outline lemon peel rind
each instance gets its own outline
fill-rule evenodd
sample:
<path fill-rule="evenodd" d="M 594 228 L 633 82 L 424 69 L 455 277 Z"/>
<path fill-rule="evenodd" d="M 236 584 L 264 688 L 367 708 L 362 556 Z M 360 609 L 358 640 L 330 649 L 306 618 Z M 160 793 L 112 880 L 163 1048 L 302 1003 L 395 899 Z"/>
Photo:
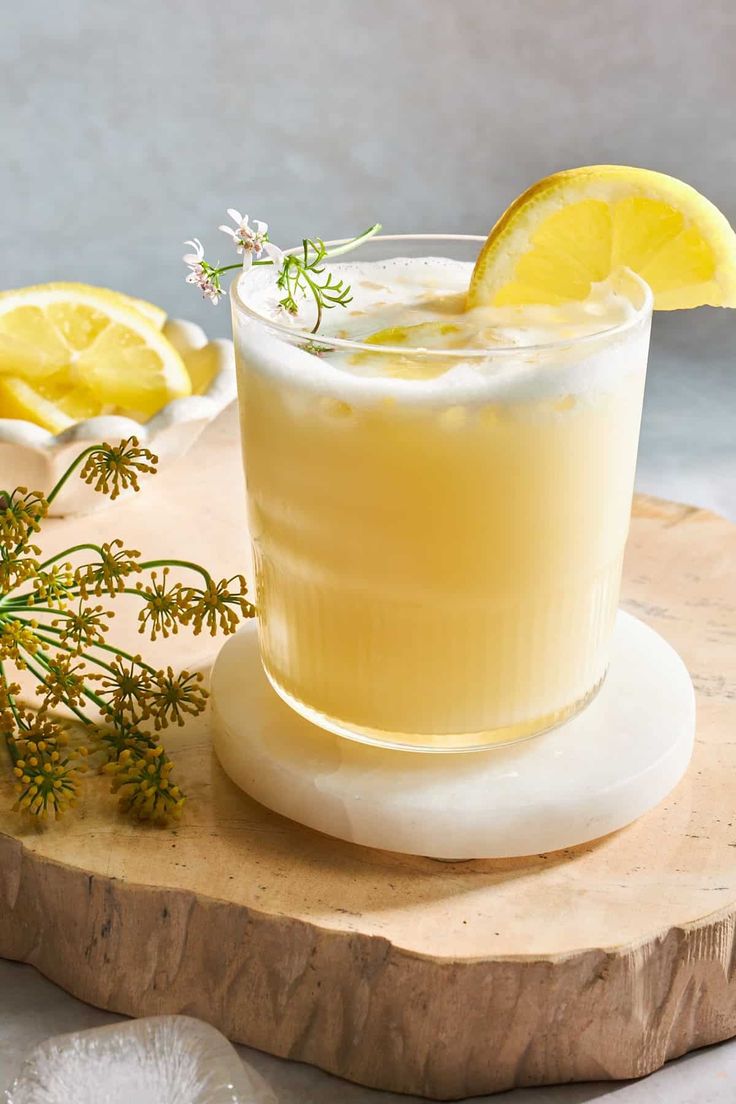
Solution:
<path fill-rule="evenodd" d="M 166 311 L 152 302 L 112 289 L 74 281 L 54 281 L 44 284 L 31 285 L 20 289 L 11 289 L 0 292 L 0 304 L 5 297 L 10 297 L 21 291 L 35 296 L 42 292 L 56 293 L 61 300 L 73 294 L 78 300 L 83 297 L 90 300 L 94 298 L 132 310 L 144 318 L 158 330 L 162 330 L 167 319 Z"/>

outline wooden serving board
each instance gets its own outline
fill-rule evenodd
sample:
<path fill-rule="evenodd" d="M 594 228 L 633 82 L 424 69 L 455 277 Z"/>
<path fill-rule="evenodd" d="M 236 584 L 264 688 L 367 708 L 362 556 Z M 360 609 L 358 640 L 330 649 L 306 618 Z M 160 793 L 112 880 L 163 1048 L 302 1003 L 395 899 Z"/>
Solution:
<path fill-rule="evenodd" d="M 173 831 L 134 827 L 116 813 L 103 779 L 93 780 L 78 815 L 40 830 L 14 818 L 9 784 L 0 795 L 0 955 L 28 962 L 76 996 L 112 1011 L 136 1015 L 181 1011 L 211 1021 L 231 1038 L 279 1055 L 306 1061 L 366 1085 L 447 1100 L 521 1085 L 640 1076 L 680 1053 L 735 1035 L 734 926 L 736 919 L 736 526 L 702 510 L 650 499 L 637 500 L 626 569 L 624 606 L 659 630 L 684 656 L 698 692 L 698 735 L 692 768 L 669 800 L 626 830 L 580 848 L 519 860 L 446 863 L 359 848 L 312 832 L 260 808 L 231 784 L 212 756 L 206 716 L 168 737 L 189 801 L 185 818 Z M 91 519 L 53 521 L 45 534 L 47 550 L 84 538 L 121 536 L 146 553 L 191 555 L 227 575 L 242 567 L 246 545 L 235 421 L 231 411 L 179 466 L 154 480 L 144 494 Z M 181 636 L 153 652 L 181 665 L 209 665 L 219 641 Z M 136 639 L 131 617 L 117 629 L 129 644 Z"/>

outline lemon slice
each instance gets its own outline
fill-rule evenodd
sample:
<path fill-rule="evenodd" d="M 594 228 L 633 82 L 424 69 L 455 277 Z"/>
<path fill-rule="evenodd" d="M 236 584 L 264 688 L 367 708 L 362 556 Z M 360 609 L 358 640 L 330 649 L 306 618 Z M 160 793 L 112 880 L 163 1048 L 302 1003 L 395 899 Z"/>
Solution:
<path fill-rule="evenodd" d="M 162 308 L 150 302 L 115 290 L 74 282 L 53 282 L 41 286 L 46 290 L 52 290 L 70 293 L 73 297 L 76 293 L 92 294 L 113 304 L 130 307 L 149 320 L 157 329 L 161 330 L 167 318 L 167 312 Z"/>
<path fill-rule="evenodd" d="M 626 266 L 641 276 L 653 289 L 655 309 L 669 310 L 701 306 L 736 306 L 736 235 L 721 211 L 692 187 L 672 177 L 646 169 L 607 165 L 579 168 L 557 173 L 536 183 L 513 203 L 492 229 L 476 263 L 469 290 L 468 306 L 540 303 L 552 304 L 587 298 L 592 284 L 605 279 L 616 269 Z"/>
<path fill-rule="evenodd" d="M 0 293 L 0 382 L 0 417 L 25 418 L 56 432 L 75 421 L 101 413 L 118 412 L 146 419 L 173 399 L 191 394 L 191 382 L 180 355 L 161 332 L 162 312 L 153 306 L 112 291 L 75 284 L 50 284 Z"/>
<path fill-rule="evenodd" d="M 434 320 L 405 326 L 397 325 L 378 331 L 363 339 L 365 345 L 376 346 L 377 352 L 364 351 L 351 355 L 350 364 L 373 373 L 395 378 L 433 378 L 444 373 L 456 363 L 451 356 L 452 349 L 461 347 L 464 339 L 463 327 L 451 322 Z M 422 357 L 422 353 L 447 349 L 448 357 Z M 389 356 L 381 355 L 379 348 L 394 350 Z M 402 349 L 406 349 L 406 354 L 402 355 Z"/>
<path fill-rule="evenodd" d="M 364 344 L 383 346 L 399 346 L 416 349 L 450 348 L 457 344 L 458 338 L 462 339 L 462 328 L 454 323 L 443 321 L 428 321 L 406 326 L 397 325 L 383 329 L 365 338 Z"/>
<path fill-rule="evenodd" d="M 49 400 L 24 380 L 13 376 L 0 375 L 0 418 L 19 419 L 32 422 L 55 434 L 60 432 L 74 424 L 74 420 L 57 404 Z"/>

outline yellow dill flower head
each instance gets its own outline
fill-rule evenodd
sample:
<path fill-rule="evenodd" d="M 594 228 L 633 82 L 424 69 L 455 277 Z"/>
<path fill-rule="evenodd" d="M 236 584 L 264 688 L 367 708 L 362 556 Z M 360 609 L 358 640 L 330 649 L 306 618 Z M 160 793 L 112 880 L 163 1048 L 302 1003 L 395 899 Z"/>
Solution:
<path fill-rule="evenodd" d="M 76 804 L 79 791 L 80 774 L 85 769 L 83 763 L 84 749 L 77 748 L 72 756 L 65 749 L 68 742 L 66 734 L 60 723 L 51 720 L 43 714 L 23 713 L 24 727 L 12 742 L 11 754 L 14 762 L 15 788 L 17 796 L 13 809 L 41 817 L 52 815 L 57 817 Z"/>
<path fill-rule="evenodd" d="M 28 579 L 33 578 L 38 570 L 39 564 L 33 553 L 38 554 L 39 550 L 35 545 L 28 544 L 21 547 L 17 547 L 6 544 L 0 538 L 0 594 L 6 594 Z"/>
<path fill-rule="evenodd" d="M 81 598 L 76 611 L 65 611 L 62 616 L 53 621 L 52 625 L 60 629 L 60 638 L 64 643 L 74 645 L 78 652 L 99 643 L 104 643 L 104 635 L 109 626 L 107 621 L 115 615 L 112 611 L 104 609 L 101 605 L 93 606 L 85 606 Z"/>
<path fill-rule="evenodd" d="M 42 683 L 37 687 L 37 691 L 43 698 L 43 708 L 63 704 L 71 706 L 84 703 L 84 687 L 99 676 L 87 670 L 86 664 L 81 661 L 75 662 L 73 655 L 64 654 L 49 663 L 49 669 Z"/>
<path fill-rule="evenodd" d="M 128 660 L 118 654 L 112 660 L 108 669 L 101 674 L 97 691 L 98 695 L 105 700 L 105 707 L 100 710 L 103 714 L 127 718 L 135 724 L 148 716 L 148 702 L 151 680 L 148 670 L 139 655 Z"/>
<path fill-rule="evenodd" d="M 44 602 L 50 605 L 62 605 L 69 599 L 71 591 L 75 583 L 75 575 L 71 563 L 62 564 L 53 564 L 49 568 L 36 570 L 33 580 L 33 598 L 29 604 L 36 600 Z"/>
<path fill-rule="evenodd" d="M 106 593 L 114 597 L 125 588 L 127 578 L 132 574 L 141 571 L 137 560 L 141 553 L 136 550 L 126 549 L 121 539 L 116 539 L 111 542 L 102 544 L 99 551 L 99 557 L 95 562 L 85 565 L 77 570 L 77 580 L 84 598 L 92 594 L 99 596 Z"/>
<path fill-rule="evenodd" d="M 186 715 L 194 716 L 200 714 L 205 708 L 208 696 L 207 692 L 201 685 L 203 678 L 201 673 L 190 673 L 186 671 L 176 674 L 170 666 L 165 671 L 161 670 L 154 677 L 148 699 L 149 716 L 153 719 L 155 729 L 159 730 L 171 724 L 183 725 Z"/>
<path fill-rule="evenodd" d="M 109 494 L 111 499 L 116 499 L 121 492 L 128 489 L 139 490 L 139 475 L 145 473 L 154 473 L 159 459 L 149 450 L 139 446 L 139 441 L 134 435 L 114 446 L 106 442 L 88 455 L 79 476 L 97 492 Z"/>
<path fill-rule="evenodd" d="M 40 646 L 40 641 L 31 628 L 14 619 L 4 619 L 0 620 L 0 659 L 10 659 L 20 668 L 24 668 L 27 664 L 23 653 L 36 654 Z"/>
<path fill-rule="evenodd" d="M 79 793 L 79 771 L 76 765 L 56 749 L 46 750 L 33 757 L 36 763 L 32 766 L 24 760 L 20 760 L 14 770 L 17 779 L 15 786 L 17 796 L 13 809 L 42 817 L 50 815 L 58 818 L 67 809 L 75 806 Z"/>
<path fill-rule="evenodd" d="M 3 677 L 0 681 L 0 733 L 10 736 L 15 730 L 19 712 L 14 700 L 21 692 L 20 686 L 15 683 L 9 683 Z"/>
<path fill-rule="evenodd" d="M 186 623 L 188 590 L 179 581 L 168 587 L 169 568 L 165 567 L 160 575 L 153 570 L 148 586 L 139 581 L 136 587 L 144 603 L 138 617 L 140 633 L 149 632 L 151 640 L 156 640 L 159 634 L 165 638 L 178 633 L 179 623 Z"/>
<path fill-rule="evenodd" d="M 33 533 L 39 531 L 41 522 L 48 510 L 48 503 L 39 491 L 29 491 L 24 487 L 18 487 L 10 494 L 0 491 L 0 542 L 4 544 L 25 546 Z"/>
<path fill-rule="evenodd" d="M 218 584 L 211 578 L 204 588 L 188 588 L 187 594 L 185 622 L 191 624 L 195 635 L 207 628 L 213 637 L 219 630 L 227 635 L 236 631 L 242 617 L 249 618 L 255 616 L 255 608 L 246 598 L 247 586 L 243 575 L 236 575 L 229 579 L 222 579 Z"/>
<path fill-rule="evenodd" d="M 117 762 L 108 764 L 106 771 L 112 775 L 112 790 L 118 794 L 120 810 L 130 814 L 136 819 L 164 824 L 172 818 L 179 819 L 186 798 L 178 787 L 170 782 L 172 764 L 161 747 L 144 749 L 127 749 L 122 752 Z"/>

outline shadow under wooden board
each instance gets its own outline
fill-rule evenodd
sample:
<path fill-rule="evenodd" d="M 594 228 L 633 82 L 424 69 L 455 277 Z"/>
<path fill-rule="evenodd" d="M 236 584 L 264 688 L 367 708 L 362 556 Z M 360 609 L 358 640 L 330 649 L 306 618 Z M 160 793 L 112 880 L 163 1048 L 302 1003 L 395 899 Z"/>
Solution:
<path fill-rule="evenodd" d="M 202 1017 L 237 1040 L 277 1055 L 305 1061 L 365 1085 L 440 1099 L 460 1098 L 521 1085 L 635 1077 L 653 1071 L 669 1058 L 736 1034 L 736 986 L 733 975 L 736 899 L 736 527 L 712 514 L 674 503 L 637 499 L 626 565 L 623 606 L 656 628 L 684 656 L 698 692 L 698 733 L 693 763 L 684 781 L 660 807 L 619 833 L 580 848 L 518 860 L 445 863 L 359 848 L 297 826 L 255 804 L 231 784 L 213 758 L 206 715 L 166 738 L 190 801 L 182 822 L 171 831 L 136 828 L 116 813 L 104 779 L 92 780 L 78 813 L 38 831 L 9 813 L 13 789 L 3 781 L 0 797 L 0 955 L 30 963 L 75 996 L 109 1010 L 134 1015 L 180 1012 Z M 201 451 L 146 500 L 107 514 L 106 528 L 151 551 L 150 518 L 157 494 L 162 526 L 178 521 L 177 544 L 189 541 L 225 572 L 243 555 L 244 539 L 235 526 L 228 542 L 214 508 L 204 531 L 201 511 L 184 509 L 204 472 Z M 219 642 L 175 638 L 168 662 L 208 664 Z M 230 462 L 218 441 L 207 461 L 225 475 Z M 70 519 L 52 534 L 55 545 L 86 526 Z M 133 622 L 121 626 L 132 641 Z"/>

